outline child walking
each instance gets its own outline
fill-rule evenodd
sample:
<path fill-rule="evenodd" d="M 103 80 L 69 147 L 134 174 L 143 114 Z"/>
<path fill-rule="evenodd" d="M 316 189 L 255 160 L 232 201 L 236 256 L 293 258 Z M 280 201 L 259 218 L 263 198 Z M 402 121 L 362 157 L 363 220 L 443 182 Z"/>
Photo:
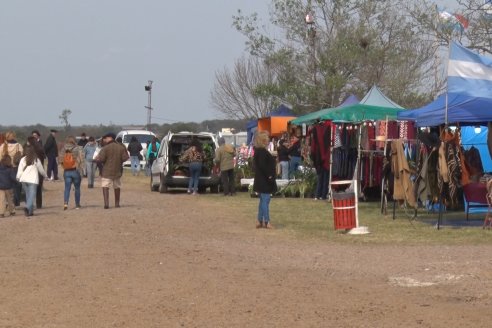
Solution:
<path fill-rule="evenodd" d="M 4 155 L 0 161 L 0 217 L 4 217 L 8 212 L 11 216 L 15 215 L 15 210 L 13 189 L 16 184 L 16 172 L 12 165 L 12 158 L 8 155 Z"/>

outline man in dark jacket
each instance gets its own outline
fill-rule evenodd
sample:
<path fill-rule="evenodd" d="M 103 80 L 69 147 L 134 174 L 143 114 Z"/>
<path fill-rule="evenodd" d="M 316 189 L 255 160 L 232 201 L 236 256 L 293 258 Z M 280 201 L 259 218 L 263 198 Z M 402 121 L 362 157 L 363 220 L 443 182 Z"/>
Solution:
<path fill-rule="evenodd" d="M 135 176 L 139 175 L 140 167 L 140 160 L 144 158 L 143 157 L 140 152 L 144 149 L 143 148 L 141 144 L 134 135 L 132 137 L 128 146 L 127 149 L 129 153 L 131 165 L 132 174 Z"/>
<path fill-rule="evenodd" d="M 47 139 L 44 148 L 45 154 L 48 161 L 47 168 L 47 174 L 50 180 L 58 180 L 58 165 L 57 161 L 58 155 L 58 146 L 55 138 L 58 131 L 54 129 L 50 130 L 50 134 Z"/>
<path fill-rule="evenodd" d="M 103 192 L 104 204 L 104 209 L 109 209 L 109 188 L 113 186 L 115 199 L 115 207 L 120 207 L 120 197 L 122 169 L 123 164 L 129 157 L 125 147 L 115 142 L 116 137 L 114 133 L 108 133 L 102 137 L 104 144 L 104 146 L 95 159 L 103 164 L 102 178 L 101 183 Z"/>

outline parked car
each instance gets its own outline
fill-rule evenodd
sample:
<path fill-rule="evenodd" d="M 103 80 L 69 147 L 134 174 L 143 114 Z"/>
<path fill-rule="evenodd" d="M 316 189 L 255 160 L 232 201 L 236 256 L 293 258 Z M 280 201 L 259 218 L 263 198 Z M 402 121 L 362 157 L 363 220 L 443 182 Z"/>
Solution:
<path fill-rule="evenodd" d="M 153 132 L 145 130 L 122 130 L 117 134 L 116 138 L 121 137 L 123 145 L 127 148 L 132 138 L 134 135 L 141 144 L 143 148 L 141 152 L 143 158 L 140 162 L 141 167 L 145 167 L 146 161 L 145 157 L 145 153 L 147 149 L 147 142 L 151 142 L 156 135 Z M 123 163 L 124 166 L 130 166 L 131 164 L 130 160 Z"/>
<path fill-rule="evenodd" d="M 188 163 L 184 163 L 180 162 L 180 157 L 189 146 L 194 137 L 201 142 L 206 157 L 199 180 L 199 191 L 204 192 L 208 187 L 212 193 L 217 193 L 219 189 L 220 179 L 217 170 L 214 169 L 213 159 L 215 154 L 215 149 L 218 147 L 216 138 L 213 134 L 205 132 L 198 133 L 186 132 L 173 133 L 169 132 L 162 140 L 158 155 L 151 168 L 151 178 L 150 182 L 151 190 L 163 193 L 167 192 L 169 188 L 187 188 L 189 180 L 189 172 Z"/>

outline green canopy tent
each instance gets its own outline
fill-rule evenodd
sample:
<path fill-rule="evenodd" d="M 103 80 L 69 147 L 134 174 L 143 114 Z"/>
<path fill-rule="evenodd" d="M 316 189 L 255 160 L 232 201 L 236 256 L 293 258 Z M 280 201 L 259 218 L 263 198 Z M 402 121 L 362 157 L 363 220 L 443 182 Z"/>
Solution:
<path fill-rule="evenodd" d="M 397 114 L 405 109 L 394 102 L 383 94 L 375 84 L 362 100 L 357 104 L 340 108 L 336 108 L 329 110 L 324 114 L 320 116 L 320 121 L 360 123 L 366 121 L 393 120 L 397 120 Z M 357 149 L 358 153 L 356 166 L 354 172 L 354 177 L 350 189 L 354 190 L 355 194 L 355 209 L 356 225 L 355 232 L 359 228 L 358 215 L 358 200 L 360 193 L 358 181 L 360 167 L 361 149 L 361 129 L 359 129 L 358 138 L 358 145 Z M 334 195 L 331 187 L 332 181 L 332 167 L 333 163 L 330 158 L 329 187 L 330 198 Z M 333 151 L 333 142 L 331 142 L 330 149 L 331 154 Z"/>
<path fill-rule="evenodd" d="M 353 122 L 355 123 L 370 120 L 374 121 L 381 120 L 396 120 L 399 112 L 403 110 L 402 108 L 396 108 L 375 106 L 367 105 L 359 103 L 357 104 L 342 108 L 336 108 L 329 111 L 320 117 L 320 120 L 330 120 L 336 122 Z"/>
<path fill-rule="evenodd" d="M 367 120 L 396 120 L 397 117 L 397 113 L 405 109 L 384 95 L 378 87 L 374 85 L 359 103 L 344 107 L 330 109 L 327 112 L 320 116 L 320 120 L 329 120 L 337 122 L 351 122 L 355 123 Z"/>
<path fill-rule="evenodd" d="M 315 112 L 310 113 L 300 116 L 297 118 L 290 121 L 289 124 L 296 125 L 300 125 L 304 124 L 309 125 L 315 123 L 320 120 L 320 117 L 334 109 L 348 106 L 359 103 L 359 102 L 358 98 L 354 95 L 350 95 L 346 100 L 337 107 L 333 108 L 325 108 Z"/>

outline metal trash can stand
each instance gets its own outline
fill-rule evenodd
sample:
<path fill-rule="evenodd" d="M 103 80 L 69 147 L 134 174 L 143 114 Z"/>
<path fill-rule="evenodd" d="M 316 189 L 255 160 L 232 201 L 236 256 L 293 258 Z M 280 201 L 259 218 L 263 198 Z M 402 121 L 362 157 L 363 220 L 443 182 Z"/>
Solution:
<path fill-rule="evenodd" d="M 334 213 L 334 226 L 335 230 L 345 229 L 345 230 L 354 228 L 356 227 L 355 200 L 355 192 L 333 192 L 332 199 L 332 205 Z"/>

